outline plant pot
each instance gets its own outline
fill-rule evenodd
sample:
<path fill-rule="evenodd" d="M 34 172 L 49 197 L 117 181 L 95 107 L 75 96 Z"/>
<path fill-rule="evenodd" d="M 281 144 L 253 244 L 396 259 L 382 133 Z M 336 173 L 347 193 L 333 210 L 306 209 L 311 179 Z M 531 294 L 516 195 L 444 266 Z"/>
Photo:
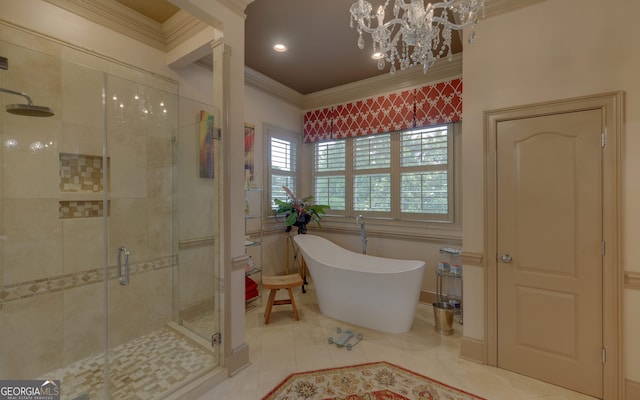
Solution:
<path fill-rule="evenodd" d="M 307 214 L 300 214 L 297 219 L 294 223 L 293 226 L 297 226 L 298 228 L 298 234 L 306 234 L 307 230 L 307 225 L 311 220 L 311 215 Z"/>

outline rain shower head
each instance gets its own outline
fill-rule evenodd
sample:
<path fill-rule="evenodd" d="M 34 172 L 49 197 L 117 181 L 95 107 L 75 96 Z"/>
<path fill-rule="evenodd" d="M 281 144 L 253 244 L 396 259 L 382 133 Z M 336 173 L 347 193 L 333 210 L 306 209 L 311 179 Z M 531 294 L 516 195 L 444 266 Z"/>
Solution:
<path fill-rule="evenodd" d="M 49 117 L 55 115 L 52 109 L 48 107 L 44 106 L 40 106 L 34 105 L 31 99 L 27 94 L 7 89 L 0 88 L 0 92 L 4 92 L 7 93 L 21 96 L 27 99 L 28 104 L 10 104 L 6 106 L 6 111 L 12 114 L 24 116 L 41 117 Z"/>
<path fill-rule="evenodd" d="M 11 104 L 6 106 L 6 111 L 12 114 L 25 116 L 40 117 L 49 117 L 55 115 L 52 109 L 45 106 L 38 106 L 31 104 Z"/>

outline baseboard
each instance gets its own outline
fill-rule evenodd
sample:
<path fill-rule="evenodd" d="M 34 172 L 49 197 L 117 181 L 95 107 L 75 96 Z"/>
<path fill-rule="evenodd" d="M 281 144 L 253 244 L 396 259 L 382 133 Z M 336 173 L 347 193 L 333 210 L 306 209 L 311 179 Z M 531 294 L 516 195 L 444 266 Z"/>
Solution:
<path fill-rule="evenodd" d="M 229 376 L 233 376 L 239 372 L 246 367 L 250 366 L 249 351 L 249 347 L 244 343 L 237 348 L 232 350 L 231 354 L 225 358 L 225 365 L 229 372 Z"/>
<path fill-rule="evenodd" d="M 627 379 L 626 381 L 625 379 L 624 395 L 623 399 L 631 400 L 636 399 L 640 399 L 640 382 L 638 382 L 632 381 Z"/>
<path fill-rule="evenodd" d="M 419 302 L 430 304 L 437 301 L 437 294 L 433 292 L 423 291 L 421 291 L 420 294 L 419 298 Z"/>
<path fill-rule="evenodd" d="M 167 396 L 164 400 L 190 400 L 198 398 L 214 388 L 217 385 L 224 381 L 228 376 L 225 369 L 221 368 L 217 368 L 211 372 L 195 380 L 185 387 Z"/>
<path fill-rule="evenodd" d="M 486 364 L 485 355 L 485 345 L 484 341 L 476 339 L 466 337 L 462 337 L 460 345 L 460 357 L 466 360 L 476 362 L 482 364 Z"/>

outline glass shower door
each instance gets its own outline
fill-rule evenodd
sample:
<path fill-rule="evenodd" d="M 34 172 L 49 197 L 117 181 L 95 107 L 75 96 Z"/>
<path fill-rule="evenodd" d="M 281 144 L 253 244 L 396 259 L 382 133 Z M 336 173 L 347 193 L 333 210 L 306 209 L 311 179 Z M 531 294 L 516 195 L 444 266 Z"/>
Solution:
<path fill-rule="evenodd" d="M 107 153 L 109 194 L 108 239 L 109 299 L 108 312 L 108 377 L 110 398 L 131 398 L 131 391 L 140 392 L 139 398 L 161 398 L 199 377 L 211 371 L 219 365 L 219 354 L 209 343 L 196 341 L 189 337 L 189 332 L 175 322 L 177 312 L 174 302 L 176 295 L 184 291 L 179 284 L 184 280 L 205 281 L 204 273 L 212 274 L 217 265 L 214 253 L 207 251 L 198 264 L 200 270 L 190 269 L 187 258 L 175 252 L 180 246 L 175 227 L 188 204 L 181 204 L 173 191 L 183 178 L 175 173 L 174 163 L 197 163 L 195 152 L 185 154 L 186 160 L 175 158 L 175 139 L 179 118 L 179 102 L 176 93 L 109 75 L 106 80 L 107 138 Z M 202 218 L 208 211 L 190 208 Z"/>

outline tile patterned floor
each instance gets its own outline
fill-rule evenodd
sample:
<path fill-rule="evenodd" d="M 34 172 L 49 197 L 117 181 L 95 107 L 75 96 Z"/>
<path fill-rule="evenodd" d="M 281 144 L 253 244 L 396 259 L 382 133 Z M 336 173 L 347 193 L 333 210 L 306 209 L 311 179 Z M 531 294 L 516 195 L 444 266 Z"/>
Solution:
<path fill-rule="evenodd" d="M 319 312 L 313 286 L 309 285 L 306 295 L 295 289 L 296 300 L 300 314 L 300 321 L 295 321 L 290 306 L 279 306 L 274 308 L 269 325 L 265 326 L 263 319 L 264 305 L 259 305 L 248 309 L 246 316 L 246 341 L 249 346 L 251 365 L 202 396 L 197 400 L 259 400 L 287 376 L 292 373 L 376 361 L 387 361 L 491 400 L 593 400 L 593 398 L 504 370 L 463 360 L 459 356 L 462 327 L 458 323 L 454 323 L 455 334 L 451 336 L 443 336 L 434 332 L 433 312 L 431 304 L 419 304 L 413 328 L 405 334 L 388 334 L 349 325 L 324 316 Z M 327 338 L 334 333 L 337 326 L 353 329 L 363 334 L 364 338 L 351 351 L 328 344 Z"/>
<path fill-rule="evenodd" d="M 110 352 L 110 398 L 121 400 L 142 400 L 160 398 L 176 389 L 184 382 L 190 381 L 213 369 L 217 364 L 214 353 L 204 348 L 172 329 L 167 327 L 117 347 Z M 61 379 L 62 400 L 87 399 L 100 399 L 104 398 L 103 375 L 104 356 L 100 354 L 46 374 L 41 379 Z"/>

